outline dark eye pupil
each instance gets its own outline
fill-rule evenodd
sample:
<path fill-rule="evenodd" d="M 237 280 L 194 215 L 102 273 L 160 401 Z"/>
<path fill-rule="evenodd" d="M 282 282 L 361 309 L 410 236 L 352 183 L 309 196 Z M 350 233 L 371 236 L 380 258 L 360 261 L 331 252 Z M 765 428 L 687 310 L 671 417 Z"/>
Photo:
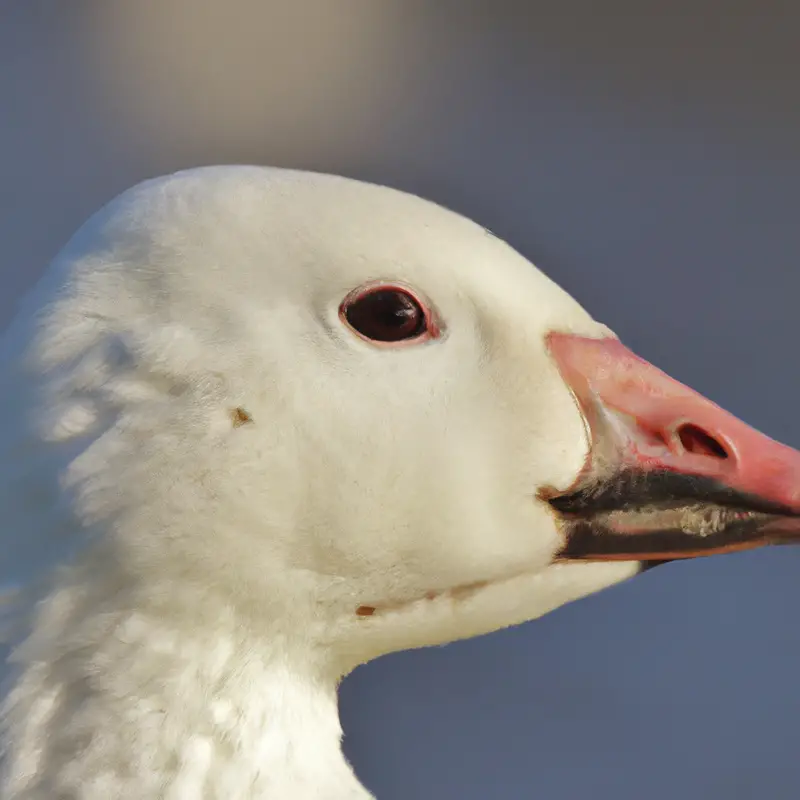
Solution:
<path fill-rule="evenodd" d="M 366 337 L 375 341 L 394 342 L 416 337 L 426 330 L 426 320 L 424 312 L 417 301 L 410 294 L 398 289 L 381 289 L 369 293 L 359 298 L 349 305 L 345 311 L 345 317 L 352 327 Z"/>

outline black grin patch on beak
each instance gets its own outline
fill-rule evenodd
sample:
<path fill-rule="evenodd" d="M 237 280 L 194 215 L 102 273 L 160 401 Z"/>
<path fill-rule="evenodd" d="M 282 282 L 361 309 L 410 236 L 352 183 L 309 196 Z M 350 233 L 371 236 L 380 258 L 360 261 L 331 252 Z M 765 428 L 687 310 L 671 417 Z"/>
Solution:
<path fill-rule="evenodd" d="M 641 560 L 646 568 L 675 559 L 750 548 L 770 542 L 779 543 L 780 533 L 773 538 L 765 529 L 773 521 L 798 516 L 785 507 L 737 491 L 711 478 L 664 471 L 642 471 L 624 470 L 606 479 L 587 484 L 568 494 L 550 495 L 545 498 L 558 513 L 566 534 L 566 544 L 558 556 L 562 559 L 599 560 L 622 559 Z"/>

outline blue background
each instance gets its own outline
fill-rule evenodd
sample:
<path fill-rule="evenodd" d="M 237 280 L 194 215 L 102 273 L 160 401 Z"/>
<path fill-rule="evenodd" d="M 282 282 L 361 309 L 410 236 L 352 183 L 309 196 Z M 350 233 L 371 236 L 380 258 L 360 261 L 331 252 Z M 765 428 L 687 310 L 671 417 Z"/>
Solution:
<path fill-rule="evenodd" d="M 776 438 L 800 447 L 798 344 L 800 133 L 800 10 L 790 2 L 729 0 L 506 2 L 383 0 L 194 3 L 189 0 L 144 0 L 134 3 L 5 0 L 0 7 L 0 324 L 78 224 L 111 196 L 145 177 L 203 163 L 251 162 L 340 172 L 421 193 L 481 221 L 537 263 L 645 357 Z M 613 798 L 617 800 L 796 798 L 800 792 L 800 625 L 800 550 L 786 548 L 667 566 L 519 628 L 442 648 L 392 655 L 358 670 L 341 689 L 346 749 L 363 781 L 383 800 L 407 798 Z"/>

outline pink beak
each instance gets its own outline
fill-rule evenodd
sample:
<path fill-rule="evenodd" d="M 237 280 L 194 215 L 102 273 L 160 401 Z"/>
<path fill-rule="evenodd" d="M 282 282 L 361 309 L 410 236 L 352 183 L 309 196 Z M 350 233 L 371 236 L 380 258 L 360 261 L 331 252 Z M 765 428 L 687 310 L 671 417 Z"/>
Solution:
<path fill-rule="evenodd" d="M 565 493 L 544 493 L 562 517 L 568 541 L 563 554 L 567 558 L 655 560 L 682 558 L 800 540 L 800 452 L 770 439 L 639 357 L 615 339 L 592 339 L 570 334 L 553 333 L 548 336 L 548 348 L 583 413 L 592 442 L 588 460 L 576 484 Z"/>

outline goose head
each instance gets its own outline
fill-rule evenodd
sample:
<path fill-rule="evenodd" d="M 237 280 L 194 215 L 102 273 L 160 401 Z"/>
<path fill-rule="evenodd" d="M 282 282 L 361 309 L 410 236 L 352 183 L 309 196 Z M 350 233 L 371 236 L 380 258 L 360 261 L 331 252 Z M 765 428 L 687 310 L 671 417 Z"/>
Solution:
<path fill-rule="evenodd" d="M 84 622 L 100 608 L 120 640 L 131 634 L 133 617 L 212 641 L 227 620 L 251 653 L 276 652 L 292 672 L 336 679 L 360 663 L 386 652 L 473 636 L 537 617 L 555 607 L 618 582 L 661 560 L 791 539 L 800 529 L 800 455 L 748 427 L 631 353 L 611 332 L 513 249 L 479 225 L 414 196 L 337 177 L 260 168 L 228 167 L 195 170 L 141 184 L 111 203 L 79 231 L 26 302 L 6 339 L 5 376 L 14 386 L 16 424 L 6 429 L 7 446 L 18 454 L 9 477 L 9 562 L 34 561 L 29 537 L 49 524 L 75 545 L 68 561 L 46 585 L 19 658 L 24 672 L 93 635 Z M 18 689 L 14 708 L 24 707 L 30 689 Z"/>

